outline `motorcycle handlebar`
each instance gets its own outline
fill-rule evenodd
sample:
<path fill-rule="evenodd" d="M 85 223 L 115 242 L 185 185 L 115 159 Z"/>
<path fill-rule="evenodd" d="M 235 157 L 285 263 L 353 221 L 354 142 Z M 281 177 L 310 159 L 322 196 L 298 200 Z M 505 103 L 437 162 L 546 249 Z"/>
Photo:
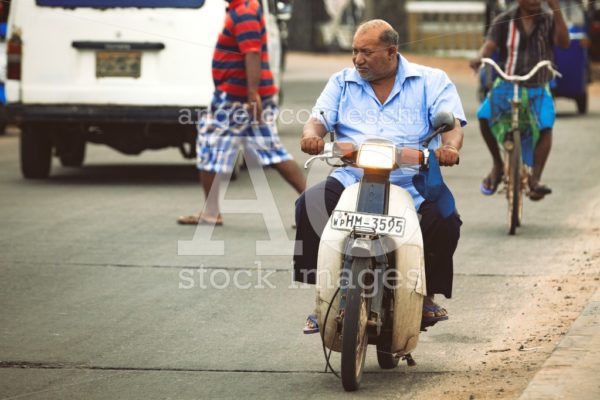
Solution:
<path fill-rule="evenodd" d="M 395 159 L 396 165 L 423 165 L 426 160 L 426 156 L 424 151 L 406 147 L 395 147 L 396 152 Z M 354 164 L 358 155 L 358 146 L 351 142 L 334 142 L 332 148 L 332 156 L 335 158 L 339 158 L 349 163 Z"/>
<path fill-rule="evenodd" d="M 428 159 L 429 150 L 425 151 L 406 147 L 396 147 L 396 165 L 423 165 L 427 163 Z M 358 149 L 352 142 L 334 142 L 333 147 L 334 157 L 352 160 L 356 158 Z M 458 165 L 460 161 L 460 157 L 456 164 Z"/>
<path fill-rule="evenodd" d="M 324 151 L 320 154 L 309 158 L 305 163 L 304 168 L 306 169 L 314 160 L 319 159 L 329 160 L 330 159 L 341 159 L 343 163 L 347 165 L 356 166 L 359 148 L 360 147 L 352 142 L 337 141 L 333 142 L 325 143 Z M 401 166 L 416 165 L 422 166 L 428 163 L 430 151 L 428 149 L 422 150 L 406 147 L 395 147 L 395 162 L 396 168 Z M 459 158 L 456 164 L 459 164 L 460 160 Z M 341 165 L 331 165 L 334 166 L 343 166 Z"/>

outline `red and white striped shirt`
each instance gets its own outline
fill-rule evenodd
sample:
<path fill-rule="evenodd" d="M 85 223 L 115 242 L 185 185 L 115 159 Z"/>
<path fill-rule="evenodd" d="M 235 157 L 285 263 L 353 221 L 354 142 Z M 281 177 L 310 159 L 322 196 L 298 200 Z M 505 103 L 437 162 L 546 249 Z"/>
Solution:
<path fill-rule="evenodd" d="M 269 65 L 269 59 L 267 45 L 267 36 L 262 8 L 258 0 L 232 0 L 226 14 L 224 29 L 220 35 L 213 55 L 212 70 L 213 78 L 216 89 L 226 93 L 230 99 L 235 99 L 246 102 L 247 96 L 247 79 L 245 65 L 245 54 L 252 52 L 259 52 L 261 59 L 261 77 L 258 90 L 260 97 L 266 97 L 273 96 L 277 91 Z"/>
<path fill-rule="evenodd" d="M 549 12 L 544 12 L 535 17 L 532 31 L 527 34 L 521 21 L 518 7 L 513 7 L 495 18 L 488 32 L 487 39 L 495 43 L 498 49 L 499 55 L 498 63 L 508 75 L 526 75 L 540 60 L 554 60 L 553 46 L 554 42 L 554 22 L 553 15 Z M 551 79 L 551 73 L 543 68 L 530 80 L 523 85 L 528 86 L 542 86 Z"/>

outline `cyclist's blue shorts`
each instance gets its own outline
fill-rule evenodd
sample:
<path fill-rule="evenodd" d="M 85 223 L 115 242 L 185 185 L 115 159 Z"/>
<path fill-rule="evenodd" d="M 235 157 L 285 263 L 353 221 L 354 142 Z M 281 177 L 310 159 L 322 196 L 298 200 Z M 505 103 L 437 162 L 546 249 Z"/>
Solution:
<path fill-rule="evenodd" d="M 530 108 L 537 121 L 539 131 L 553 127 L 555 120 L 555 109 L 552 95 L 547 87 L 535 87 L 531 88 L 527 88 Z M 497 113 L 511 113 L 510 104 L 513 94 L 513 84 L 506 82 L 502 82 L 490 92 L 481 105 L 477 113 L 477 119 L 493 120 L 491 102 L 495 102 L 494 113 L 495 118 Z M 490 94 L 492 97 L 490 103 Z"/>

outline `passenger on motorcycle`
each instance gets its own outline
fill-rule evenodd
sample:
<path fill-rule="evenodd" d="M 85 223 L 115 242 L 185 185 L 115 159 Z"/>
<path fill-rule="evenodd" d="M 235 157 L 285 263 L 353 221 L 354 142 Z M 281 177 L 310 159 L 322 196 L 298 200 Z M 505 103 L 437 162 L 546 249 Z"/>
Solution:
<path fill-rule="evenodd" d="M 438 111 L 451 111 L 456 118 L 454 129 L 439 136 L 431 142 L 440 165 L 449 166 L 457 164 L 463 140 L 462 126 L 467 123 L 456 88 L 443 71 L 411 63 L 398 53 L 399 35 L 389 24 L 382 20 L 371 20 L 358 27 L 353 40 L 353 68 L 347 68 L 333 75 L 316 102 L 311 119 L 304 127 L 301 140 L 301 151 L 314 155 L 323 151 L 327 125 L 335 129 L 339 140 L 360 144 L 367 138 L 388 138 L 398 146 L 423 148 L 421 144 L 432 130 L 432 119 Z M 412 179 L 419 169 L 415 167 L 395 170 L 390 177 L 390 182 L 408 190 L 421 217 L 421 226 L 424 244 L 427 296 L 424 303 L 423 322 L 435 322 L 448 319 L 447 311 L 433 302 L 434 294 L 442 294 L 450 299 L 452 292 L 453 270 L 453 255 L 459 240 L 461 221 L 456 211 L 446 218 L 442 217 L 435 204 L 424 199 L 413 186 Z M 359 181 L 362 170 L 350 167 L 337 168 L 326 180 L 306 190 L 296 202 L 296 250 L 294 258 L 294 280 L 314 285 L 316 279 L 317 253 L 322 232 L 344 189 Z M 314 316 L 309 316 L 304 333 L 313 333 L 319 331 Z"/>
<path fill-rule="evenodd" d="M 547 12 L 542 9 L 542 0 L 519 0 L 516 4 L 494 19 L 488 31 L 486 40 L 481 48 L 477 57 L 470 62 L 471 67 L 478 70 L 482 58 L 489 58 L 498 49 L 498 63 L 508 75 L 525 75 L 541 60 L 553 60 L 553 49 L 554 43 L 563 48 L 568 48 L 570 43 L 567 27 L 561 12 L 558 0 L 546 0 L 553 12 Z M 539 182 L 551 148 L 555 111 L 553 101 L 547 82 L 552 78 L 550 71 L 544 69 L 539 72 L 530 81 L 522 83 L 527 89 L 528 109 L 536 123 L 532 127 L 532 155 L 528 157 L 524 147 L 524 160 L 527 165 L 533 164 L 532 174 L 528 181 L 530 188 L 530 200 L 540 200 L 552 190 Z M 485 195 L 494 194 L 502 180 L 504 167 L 496 136 L 501 131 L 508 129 L 501 124 L 509 125 L 511 121 L 501 122 L 501 114 L 510 115 L 510 100 L 513 95 L 512 86 L 509 82 L 499 82 L 484 101 L 477 114 L 482 135 L 493 158 L 493 168 L 483 181 L 480 190 Z"/>

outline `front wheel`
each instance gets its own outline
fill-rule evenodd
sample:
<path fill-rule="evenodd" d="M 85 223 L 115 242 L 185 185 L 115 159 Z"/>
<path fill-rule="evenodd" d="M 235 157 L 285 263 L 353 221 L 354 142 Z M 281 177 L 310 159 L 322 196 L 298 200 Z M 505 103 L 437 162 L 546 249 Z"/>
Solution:
<path fill-rule="evenodd" d="M 392 316 L 389 310 L 394 309 L 389 305 L 394 300 L 389 299 L 385 307 L 386 311 L 384 325 L 382 331 L 377 343 L 377 358 L 380 368 L 385 369 L 392 369 L 398 367 L 400 356 L 392 352 L 393 328 L 393 323 Z"/>
<path fill-rule="evenodd" d="M 353 261 L 351 271 L 351 275 L 350 286 L 347 291 L 346 305 L 344 311 L 342 334 L 341 373 L 343 387 L 347 391 L 354 391 L 358 389 L 361 381 L 368 343 L 367 330 L 367 322 L 369 311 L 369 306 L 368 301 L 363 294 L 363 286 L 359 281 L 360 272 L 367 269 L 369 264 L 369 259 L 356 257 Z"/>
<path fill-rule="evenodd" d="M 513 149 L 509 151 L 508 158 L 509 171 L 507 175 L 508 177 L 507 193 L 508 205 L 508 218 L 509 234 L 514 235 L 517 227 L 519 227 L 521 223 L 522 211 L 522 188 L 521 165 L 522 161 L 521 146 L 521 141 L 519 131 L 514 131 L 513 134 L 514 145 Z"/>

